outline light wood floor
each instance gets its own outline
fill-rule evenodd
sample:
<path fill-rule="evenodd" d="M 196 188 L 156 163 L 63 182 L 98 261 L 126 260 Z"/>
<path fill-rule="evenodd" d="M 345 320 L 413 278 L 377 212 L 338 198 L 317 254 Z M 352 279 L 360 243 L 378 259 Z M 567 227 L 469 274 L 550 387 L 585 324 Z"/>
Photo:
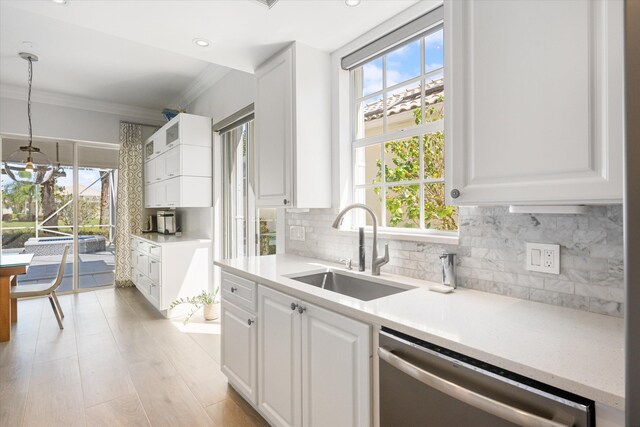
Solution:
<path fill-rule="evenodd" d="M 64 330 L 59 330 L 47 299 L 19 300 L 19 322 L 12 326 L 11 342 L 0 343 L 0 426 L 177 426 L 267 426 L 266 422 L 229 386 L 219 367 L 220 339 L 220 325 L 216 322 L 203 322 L 198 312 L 188 325 L 162 318 L 135 288 L 102 290 L 59 297 L 65 315 Z"/>

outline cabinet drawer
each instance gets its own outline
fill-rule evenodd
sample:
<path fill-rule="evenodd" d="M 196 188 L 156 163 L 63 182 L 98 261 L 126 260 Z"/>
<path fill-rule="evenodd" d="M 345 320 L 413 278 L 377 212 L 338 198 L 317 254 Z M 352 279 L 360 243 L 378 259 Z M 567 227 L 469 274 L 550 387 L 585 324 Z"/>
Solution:
<path fill-rule="evenodd" d="M 149 253 L 149 249 L 151 245 L 149 243 L 142 241 L 138 241 L 137 247 L 138 251 L 143 252 L 148 254 Z"/>
<path fill-rule="evenodd" d="M 149 282 L 149 295 L 152 301 L 156 306 L 160 306 L 160 285 L 155 283 Z"/>
<path fill-rule="evenodd" d="M 256 295 L 257 285 L 253 282 L 222 271 L 221 280 L 222 278 L 222 297 L 228 301 L 233 303 L 252 312 L 256 312 Z"/>
<path fill-rule="evenodd" d="M 160 261 L 150 258 L 149 259 L 149 270 L 148 276 L 151 280 L 153 282 L 156 284 L 160 284 Z"/>
<path fill-rule="evenodd" d="M 139 272 L 145 275 L 149 275 L 149 260 L 148 256 L 142 253 L 138 252 L 136 254 L 136 267 Z"/>
<path fill-rule="evenodd" d="M 151 286 L 151 281 L 142 274 L 139 272 L 135 272 L 136 278 L 136 283 L 135 281 L 136 286 L 142 294 L 146 296 L 149 295 Z"/>
<path fill-rule="evenodd" d="M 137 239 L 134 237 L 130 237 L 130 250 L 134 251 L 135 250 L 137 249 L 138 239 Z"/>
<path fill-rule="evenodd" d="M 149 245 L 149 250 L 148 252 L 150 256 L 159 260 L 161 259 L 161 247 L 156 245 Z"/>

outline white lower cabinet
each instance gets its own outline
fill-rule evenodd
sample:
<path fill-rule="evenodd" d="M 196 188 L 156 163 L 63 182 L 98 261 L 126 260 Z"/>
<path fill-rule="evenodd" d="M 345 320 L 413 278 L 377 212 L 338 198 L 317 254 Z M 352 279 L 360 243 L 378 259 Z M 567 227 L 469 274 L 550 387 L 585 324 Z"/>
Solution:
<path fill-rule="evenodd" d="M 221 369 L 238 392 L 244 396 L 251 404 L 255 405 L 257 401 L 257 350 L 256 346 L 257 334 L 255 322 L 256 316 L 223 299 L 221 307 L 222 340 L 221 359 Z"/>
<path fill-rule="evenodd" d="M 258 333 L 258 408 L 271 424 L 278 426 L 302 426 L 302 395 L 301 342 L 301 316 L 298 312 L 299 301 L 287 295 L 263 286 L 258 286 L 258 310 L 259 314 Z"/>
<path fill-rule="evenodd" d="M 212 280 L 212 254 L 210 243 L 204 241 L 195 241 L 167 244 L 153 242 L 137 236 L 131 236 L 131 280 L 149 302 L 168 317 L 179 316 L 186 313 L 188 306 L 180 306 L 176 309 L 170 310 L 171 303 L 178 298 L 195 296 L 204 290 L 209 290 L 209 285 Z"/>
<path fill-rule="evenodd" d="M 369 426 L 371 422 L 371 385 L 371 335 L 370 326 L 263 286 L 258 285 L 258 410 L 275 426 Z"/>
<path fill-rule="evenodd" d="M 303 386 L 302 401 L 303 426 L 370 426 L 370 379 L 371 375 L 370 352 L 370 326 L 311 304 L 305 304 L 306 311 L 302 314 L 302 382 Z"/>

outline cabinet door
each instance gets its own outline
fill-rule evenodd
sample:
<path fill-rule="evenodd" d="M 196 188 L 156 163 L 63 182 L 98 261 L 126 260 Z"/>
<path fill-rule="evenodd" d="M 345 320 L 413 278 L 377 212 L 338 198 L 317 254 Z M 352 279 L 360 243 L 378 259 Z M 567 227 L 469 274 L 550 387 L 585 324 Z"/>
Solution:
<path fill-rule="evenodd" d="M 509 2 L 496 0 L 478 1 L 445 1 L 445 78 L 446 86 L 445 114 L 447 202 L 460 205 L 501 203 L 532 204 L 615 202 L 622 199 L 623 63 L 623 2 L 602 0 L 551 1 L 543 2 L 528 0 Z M 457 198 L 452 197 L 452 190 L 460 192 Z"/>
<path fill-rule="evenodd" d="M 156 200 L 156 185 L 158 184 L 148 184 L 150 185 L 145 185 L 144 190 L 145 207 L 148 208 L 154 207 Z"/>
<path fill-rule="evenodd" d="M 148 269 L 149 267 L 148 274 L 149 278 L 156 284 L 160 284 L 160 266 L 161 266 L 160 262 L 154 259 L 149 257 L 148 260 Z"/>
<path fill-rule="evenodd" d="M 160 292 L 161 288 L 159 284 L 158 283 L 154 283 L 151 279 L 147 279 L 149 288 L 149 292 L 148 297 L 149 301 L 156 307 L 159 308 L 160 306 Z"/>
<path fill-rule="evenodd" d="M 164 206 L 171 207 L 180 207 L 181 195 L 181 180 L 180 176 L 175 178 L 169 179 L 163 182 L 165 186 L 165 193 L 166 197 Z"/>
<path fill-rule="evenodd" d="M 303 426 L 370 426 L 371 395 L 370 393 L 371 359 L 370 326 L 313 305 L 303 303 L 306 309 L 301 317 L 302 321 L 302 342 Z"/>
<path fill-rule="evenodd" d="M 256 206 L 285 206 L 291 203 L 292 176 L 293 112 L 292 108 L 293 74 L 292 51 L 288 49 L 274 58 L 258 69 L 256 73 L 257 83 L 257 93 L 255 105 L 255 121 L 254 172 L 256 192 Z"/>
<path fill-rule="evenodd" d="M 170 178 L 175 177 L 181 174 L 181 154 L 180 147 L 176 147 L 166 152 L 163 156 L 163 160 L 164 178 Z"/>
<path fill-rule="evenodd" d="M 140 273 L 144 274 L 144 275 L 148 276 L 149 272 L 149 260 L 148 256 L 143 254 L 139 252 L 136 252 L 137 261 L 136 262 L 136 267 Z"/>
<path fill-rule="evenodd" d="M 156 176 L 155 171 L 155 166 L 156 162 L 151 160 L 144 163 L 144 179 L 145 185 L 147 185 L 152 184 L 155 180 Z"/>
<path fill-rule="evenodd" d="M 165 135 L 165 144 L 166 150 L 176 146 L 180 143 L 179 139 L 180 133 L 180 118 L 175 123 L 166 128 Z"/>
<path fill-rule="evenodd" d="M 255 316 L 223 300 L 221 310 L 222 343 L 221 352 L 221 369 L 235 389 L 239 392 L 251 403 L 255 405 L 257 400 L 257 326 L 255 322 Z"/>
<path fill-rule="evenodd" d="M 258 408 L 274 426 L 300 426 L 302 421 L 301 406 L 301 340 L 300 336 L 301 316 L 292 304 L 298 304 L 298 301 L 291 297 L 263 286 L 258 286 L 258 311 L 259 315 L 258 330 Z"/>

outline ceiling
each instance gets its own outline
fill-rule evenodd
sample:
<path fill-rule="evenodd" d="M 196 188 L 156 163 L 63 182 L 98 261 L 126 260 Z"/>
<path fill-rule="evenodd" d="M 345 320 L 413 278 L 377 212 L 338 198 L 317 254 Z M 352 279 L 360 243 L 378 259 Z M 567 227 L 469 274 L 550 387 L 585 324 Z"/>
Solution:
<path fill-rule="evenodd" d="M 67 4 L 60 5 L 50 1 L 2 0 L 0 4 L 0 84 L 26 86 L 26 63 L 16 55 L 25 49 L 40 55 L 40 61 L 34 66 L 34 89 L 135 106 L 159 109 L 168 105 L 199 76 L 205 74 L 221 77 L 231 68 L 252 73 L 257 66 L 294 39 L 328 53 L 337 49 L 417 2 L 419 0 L 365 0 L 357 7 L 347 7 L 343 0 L 281 0 L 270 9 L 254 0 L 180 1 L 135 1 L 68 0 Z M 208 48 L 200 48 L 192 42 L 197 37 L 212 41 Z M 32 42 L 33 46 L 23 45 L 23 41 Z"/>

